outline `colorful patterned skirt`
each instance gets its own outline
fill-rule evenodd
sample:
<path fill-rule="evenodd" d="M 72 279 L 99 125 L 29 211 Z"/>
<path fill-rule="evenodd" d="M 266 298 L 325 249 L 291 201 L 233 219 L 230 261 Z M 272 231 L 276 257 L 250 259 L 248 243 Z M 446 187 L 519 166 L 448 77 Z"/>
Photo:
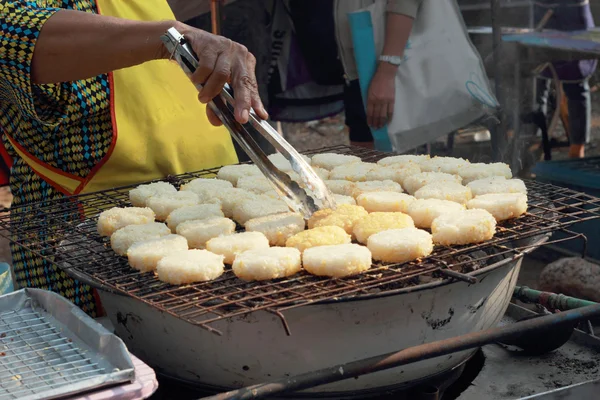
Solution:
<path fill-rule="evenodd" d="M 102 310 L 95 290 L 89 286 L 73 279 L 57 266 L 58 258 L 66 256 L 59 253 L 60 231 L 57 227 L 67 224 L 76 224 L 82 217 L 76 206 L 66 206 L 67 201 L 64 195 L 53 188 L 32 171 L 26 163 L 17 158 L 11 172 L 11 189 L 13 197 L 11 220 L 12 241 L 11 246 L 13 268 L 18 288 L 36 288 L 48 290 L 60 294 L 75 304 L 92 317 L 100 316 Z M 64 207 L 59 206 L 56 202 L 65 203 Z"/>

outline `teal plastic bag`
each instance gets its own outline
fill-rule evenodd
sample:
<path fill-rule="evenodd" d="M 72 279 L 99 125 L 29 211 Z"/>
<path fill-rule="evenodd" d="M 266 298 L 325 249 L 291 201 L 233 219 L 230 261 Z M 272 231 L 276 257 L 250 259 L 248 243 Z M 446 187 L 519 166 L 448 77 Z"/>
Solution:
<path fill-rule="evenodd" d="M 372 19 L 370 11 L 361 11 L 363 12 L 350 13 L 348 16 L 352 34 L 352 38 L 362 97 L 366 108 L 366 100 L 368 96 L 368 90 L 377 68 L 377 59 Z M 388 129 L 385 125 L 384 127 L 377 129 L 370 128 L 373 136 L 375 148 L 380 151 L 388 152 L 392 152 L 392 146 L 388 134 Z"/>
<path fill-rule="evenodd" d="M 0 295 L 8 294 L 14 291 L 12 275 L 10 266 L 6 263 L 0 263 Z"/>

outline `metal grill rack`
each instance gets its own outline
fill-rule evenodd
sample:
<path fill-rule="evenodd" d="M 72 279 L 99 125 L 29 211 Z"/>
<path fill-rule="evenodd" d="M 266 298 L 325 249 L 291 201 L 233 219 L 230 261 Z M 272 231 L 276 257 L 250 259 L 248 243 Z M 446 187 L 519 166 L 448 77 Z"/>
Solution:
<path fill-rule="evenodd" d="M 98 364 L 86 356 L 85 352 L 69 339 L 29 304 L 28 306 L 16 311 L 12 310 L 0 313 L 0 400 L 8 400 L 30 398 L 35 398 L 51 390 L 61 389 L 68 385 L 83 382 L 106 373 Z"/>
<path fill-rule="evenodd" d="M 570 234 L 570 238 L 583 236 L 565 229 L 572 224 L 600 217 L 600 198 L 559 187 L 528 180 L 529 211 L 518 219 L 499 224 L 496 236 L 491 240 L 480 245 L 458 246 L 436 246 L 432 255 L 424 259 L 402 264 L 376 264 L 367 272 L 357 276 L 340 279 L 321 278 L 302 272 L 288 279 L 247 283 L 236 278 L 230 270 L 217 280 L 185 286 L 173 286 L 159 281 L 153 273 L 139 273 L 128 266 L 126 258 L 119 257 L 111 250 L 107 240 L 100 237 L 96 231 L 95 215 L 104 210 L 116 206 L 130 206 L 128 199 L 129 186 L 46 203 L 40 203 L 12 209 L 12 223 L 7 215 L 0 217 L 0 235 L 6 235 L 17 245 L 47 259 L 81 280 L 103 289 L 131 296 L 191 323 L 220 334 L 213 324 L 220 320 L 262 310 L 278 314 L 286 325 L 282 312 L 294 308 L 317 302 L 367 298 L 389 294 L 405 288 L 444 279 L 456 279 L 476 283 L 475 271 L 496 262 L 517 259 L 538 245 L 524 239 L 543 236 L 561 230 Z M 357 155 L 365 161 L 373 162 L 388 155 L 375 151 L 343 146 L 317 150 L 311 153 L 331 152 Z M 194 178 L 215 176 L 217 168 L 167 178 L 177 186 Z"/>

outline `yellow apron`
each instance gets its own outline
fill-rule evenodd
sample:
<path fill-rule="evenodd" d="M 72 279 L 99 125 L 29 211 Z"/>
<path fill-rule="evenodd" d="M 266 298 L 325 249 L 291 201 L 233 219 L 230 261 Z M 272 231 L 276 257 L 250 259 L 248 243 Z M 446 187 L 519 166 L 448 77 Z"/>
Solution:
<path fill-rule="evenodd" d="M 197 99 L 197 91 L 178 65 L 172 61 L 162 60 L 149 62 L 141 65 L 112 72 L 109 76 L 111 96 L 111 107 L 113 130 L 113 140 L 110 150 L 101 162 L 84 178 L 70 175 L 44 164 L 32 157 L 9 138 L 16 151 L 35 171 L 56 188 L 66 194 L 76 194 L 96 191 L 165 177 L 170 174 L 176 174 L 235 163 L 237 159 L 230 135 L 225 128 L 211 126 L 205 114 L 205 107 Z M 174 16 L 165 0 L 96 0 L 99 14 L 135 20 L 175 20 Z"/>

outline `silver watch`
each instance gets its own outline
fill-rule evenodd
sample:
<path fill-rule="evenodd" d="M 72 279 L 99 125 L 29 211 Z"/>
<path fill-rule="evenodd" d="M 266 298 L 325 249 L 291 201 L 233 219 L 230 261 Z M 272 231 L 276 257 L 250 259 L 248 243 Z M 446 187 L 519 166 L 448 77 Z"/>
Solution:
<path fill-rule="evenodd" d="M 404 62 L 405 58 L 406 57 L 398 56 L 386 55 L 382 55 L 378 58 L 380 62 L 385 62 L 391 64 L 395 66 L 399 66 Z"/>

